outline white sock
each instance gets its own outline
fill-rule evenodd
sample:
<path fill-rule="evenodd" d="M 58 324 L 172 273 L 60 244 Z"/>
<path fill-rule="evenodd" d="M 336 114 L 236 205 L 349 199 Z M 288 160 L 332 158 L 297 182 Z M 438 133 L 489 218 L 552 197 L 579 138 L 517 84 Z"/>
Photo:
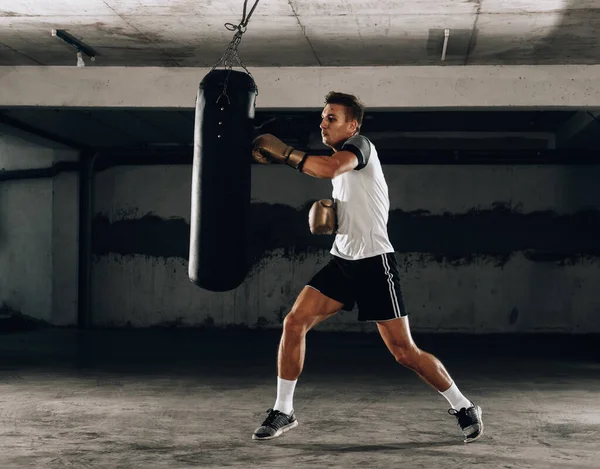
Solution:
<path fill-rule="evenodd" d="M 296 384 L 297 380 L 292 381 L 283 379 L 278 377 L 277 380 L 277 398 L 273 409 L 289 415 L 293 409 L 293 397 Z"/>
<path fill-rule="evenodd" d="M 458 411 L 462 408 L 468 408 L 472 406 L 472 404 L 459 390 L 455 383 L 453 382 L 449 389 L 443 392 L 439 393 L 446 398 L 452 408 Z"/>

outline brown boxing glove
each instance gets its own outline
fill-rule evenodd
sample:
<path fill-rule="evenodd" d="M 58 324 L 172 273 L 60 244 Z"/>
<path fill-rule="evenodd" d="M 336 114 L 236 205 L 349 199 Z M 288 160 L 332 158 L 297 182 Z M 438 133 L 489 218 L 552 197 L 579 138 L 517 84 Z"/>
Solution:
<path fill-rule="evenodd" d="M 284 163 L 300 171 L 305 160 L 308 155 L 287 145 L 276 137 L 270 134 L 264 134 L 254 138 L 252 153 L 255 160 L 262 164 L 268 164 L 273 161 Z"/>
<path fill-rule="evenodd" d="M 327 234 L 329 235 L 334 233 L 337 229 L 337 221 L 335 207 L 333 201 L 329 199 L 322 199 L 313 203 L 309 213 L 309 224 L 311 233 L 318 235 Z"/>

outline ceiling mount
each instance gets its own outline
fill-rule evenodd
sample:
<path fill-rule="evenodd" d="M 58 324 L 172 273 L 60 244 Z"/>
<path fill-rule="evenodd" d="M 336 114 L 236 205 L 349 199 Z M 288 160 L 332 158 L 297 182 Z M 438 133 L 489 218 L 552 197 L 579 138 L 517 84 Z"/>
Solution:
<path fill-rule="evenodd" d="M 450 29 L 445 29 L 444 34 L 444 41 L 442 51 L 441 61 L 445 61 L 446 57 L 448 42 L 450 33 Z"/>
<path fill-rule="evenodd" d="M 95 50 L 91 47 L 76 38 L 64 30 L 58 29 L 52 29 L 52 36 L 59 38 L 77 50 L 77 67 L 84 67 L 85 65 L 82 54 L 86 54 L 90 59 L 91 61 L 95 61 L 95 58 L 97 54 Z"/>

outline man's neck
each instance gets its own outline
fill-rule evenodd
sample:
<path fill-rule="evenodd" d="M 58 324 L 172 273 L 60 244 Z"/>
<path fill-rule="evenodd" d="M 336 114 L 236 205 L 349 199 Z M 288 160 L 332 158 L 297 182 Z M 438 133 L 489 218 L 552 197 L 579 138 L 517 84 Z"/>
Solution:
<path fill-rule="evenodd" d="M 337 144 L 329 147 L 335 152 L 340 151 L 343 144 L 350 138 L 358 134 L 358 132 L 355 132 L 355 133 L 351 135 L 347 138 L 343 140 Z"/>

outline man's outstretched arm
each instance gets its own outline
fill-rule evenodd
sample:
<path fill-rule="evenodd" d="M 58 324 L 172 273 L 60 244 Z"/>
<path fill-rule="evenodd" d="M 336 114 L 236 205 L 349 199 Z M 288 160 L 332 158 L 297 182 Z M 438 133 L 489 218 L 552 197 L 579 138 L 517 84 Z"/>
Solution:
<path fill-rule="evenodd" d="M 299 151 L 281 141 L 276 137 L 270 134 L 259 135 L 254 141 L 252 153 L 255 160 L 262 164 L 268 164 L 274 161 L 288 165 L 306 174 L 316 178 L 327 179 L 331 179 L 344 173 L 355 169 L 359 163 L 357 156 L 352 151 L 337 151 L 332 156 L 310 155 L 304 152 Z"/>

